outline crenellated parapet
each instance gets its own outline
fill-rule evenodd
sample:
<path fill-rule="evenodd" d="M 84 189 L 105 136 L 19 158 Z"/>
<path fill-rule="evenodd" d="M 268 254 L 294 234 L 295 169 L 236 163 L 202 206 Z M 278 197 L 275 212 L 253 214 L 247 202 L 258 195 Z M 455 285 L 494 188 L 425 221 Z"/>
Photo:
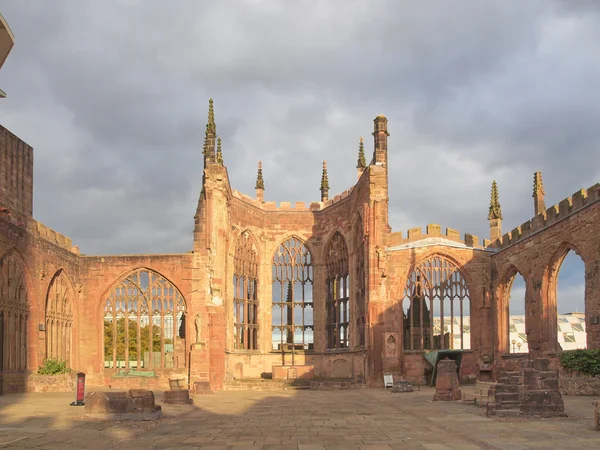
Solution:
<path fill-rule="evenodd" d="M 321 211 L 332 205 L 340 203 L 343 200 L 349 197 L 356 187 L 354 186 L 349 189 L 324 202 L 312 202 L 308 203 L 304 202 L 280 202 L 279 205 L 273 201 L 263 202 L 256 198 L 251 197 L 236 190 L 232 190 L 232 196 L 264 211 Z"/>
<path fill-rule="evenodd" d="M 33 219 L 28 219 L 27 226 L 28 232 L 64 249 L 74 253 L 79 253 L 78 247 L 72 245 L 72 239 L 60 233 Z"/>
<path fill-rule="evenodd" d="M 428 224 L 424 233 L 421 227 L 412 228 L 407 231 L 406 237 L 400 232 L 391 233 L 389 249 L 393 249 L 422 241 L 424 245 L 432 244 L 430 245 L 450 244 L 454 243 L 460 246 L 471 247 L 477 249 L 483 249 L 491 242 L 485 238 L 481 246 L 479 237 L 466 232 L 462 237 L 460 232 L 451 228 L 446 228 L 444 234 L 440 225 L 436 224 Z"/>
<path fill-rule="evenodd" d="M 570 197 L 566 198 L 537 215 L 504 235 L 493 245 L 498 248 L 505 248 L 514 244 L 521 240 L 539 232 L 544 229 L 569 217 L 599 201 L 600 201 L 600 182 L 586 189 L 582 189 L 576 192 Z"/>

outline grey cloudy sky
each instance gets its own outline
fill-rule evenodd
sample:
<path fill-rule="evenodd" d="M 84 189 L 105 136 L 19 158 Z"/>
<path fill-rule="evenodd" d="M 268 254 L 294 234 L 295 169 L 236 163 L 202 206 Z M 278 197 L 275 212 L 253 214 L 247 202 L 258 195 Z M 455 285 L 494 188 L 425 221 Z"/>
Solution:
<path fill-rule="evenodd" d="M 0 86 L 9 94 L 0 106 L 0 122 L 35 148 L 35 218 L 72 237 L 85 254 L 182 252 L 191 249 L 193 218 L 202 176 L 202 147 L 208 97 L 214 97 L 217 125 L 233 188 L 253 195 L 256 161 L 263 159 L 267 201 L 317 201 L 322 159 L 328 160 L 331 192 L 341 192 L 355 183 L 358 140 L 364 135 L 368 151 L 372 151 L 372 118 L 383 113 L 390 119 L 390 221 L 395 232 L 432 223 L 488 237 L 487 212 L 491 180 L 498 180 L 506 232 L 533 216 L 531 195 L 533 171 L 542 170 L 548 206 L 600 180 L 600 51 L 600 9 L 595 1 L 420 2 L 392 0 L 331 0 L 325 1 L 221 0 L 217 2 L 144 0 L 28 1 L 0 0 L 0 9 L 15 34 L 15 46 L 0 75 Z"/>

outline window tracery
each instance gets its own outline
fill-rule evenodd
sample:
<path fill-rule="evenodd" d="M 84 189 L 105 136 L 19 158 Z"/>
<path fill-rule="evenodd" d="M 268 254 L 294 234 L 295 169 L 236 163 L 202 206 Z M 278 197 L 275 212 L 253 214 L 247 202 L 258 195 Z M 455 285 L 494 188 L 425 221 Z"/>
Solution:
<path fill-rule="evenodd" d="M 104 368 L 145 369 L 167 369 L 185 366 L 186 308 L 183 296 L 175 286 L 158 273 L 145 269 L 138 269 L 121 281 L 112 289 L 105 302 L 104 313 Z"/>
<path fill-rule="evenodd" d="M 61 271 L 52 281 L 48 293 L 46 305 L 46 358 L 57 358 L 61 360 L 67 361 L 69 368 L 71 361 L 73 316 L 72 304 L 66 275 Z"/>
<path fill-rule="evenodd" d="M 325 253 L 326 265 L 326 281 L 327 295 L 326 299 L 327 319 L 326 325 L 327 337 L 327 348 L 348 348 L 349 344 L 349 324 L 350 320 L 349 303 L 350 290 L 349 281 L 349 273 L 348 252 L 344 237 L 337 231 L 329 242 Z"/>
<path fill-rule="evenodd" d="M 238 240 L 234 258 L 233 293 L 234 349 L 254 350 L 258 349 L 258 298 L 257 294 L 258 288 L 258 252 L 249 232 L 244 232 Z"/>
<path fill-rule="evenodd" d="M 410 274 L 405 287 L 403 303 L 404 317 L 404 349 L 409 350 L 450 349 L 470 349 L 469 337 L 465 337 L 465 317 L 469 317 L 470 303 L 469 290 L 466 282 L 460 270 L 453 262 L 442 256 L 436 255 L 425 260 Z"/>
<path fill-rule="evenodd" d="M 25 370 L 27 366 L 27 326 L 29 311 L 28 298 L 24 270 L 16 255 L 12 253 L 3 257 L 0 261 L 0 370 Z"/>
<path fill-rule="evenodd" d="M 272 273 L 273 286 L 272 293 L 272 340 L 273 350 L 282 351 L 293 349 L 313 350 L 314 338 L 313 305 L 313 268 L 311 255 L 309 251 L 299 239 L 292 237 L 279 245 L 273 258 Z"/>

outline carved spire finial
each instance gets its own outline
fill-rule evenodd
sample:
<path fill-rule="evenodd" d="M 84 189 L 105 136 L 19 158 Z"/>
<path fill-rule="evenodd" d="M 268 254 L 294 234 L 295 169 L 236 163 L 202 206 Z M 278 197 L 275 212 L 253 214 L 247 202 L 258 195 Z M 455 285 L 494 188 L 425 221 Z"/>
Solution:
<path fill-rule="evenodd" d="M 323 161 L 323 166 L 321 184 L 320 188 L 321 194 L 321 202 L 325 202 L 328 201 L 328 197 L 329 185 L 327 171 L 327 165 L 326 161 Z"/>
<path fill-rule="evenodd" d="M 366 168 L 366 161 L 364 151 L 364 144 L 363 139 L 364 138 L 360 137 L 359 149 L 357 167 L 358 169 L 362 169 Z"/>
<path fill-rule="evenodd" d="M 208 120 L 207 127 L 207 131 L 214 133 L 212 134 L 216 134 L 216 125 L 215 121 L 213 103 L 213 99 L 211 98 L 210 97 L 209 102 Z"/>
<path fill-rule="evenodd" d="M 259 160 L 258 165 L 257 179 L 256 182 L 255 189 L 260 189 L 264 190 L 265 189 L 264 184 L 262 169 L 262 162 L 260 161 Z"/>
<path fill-rule="evenodd" d="M 327 171 L 327 165 L 326 161 L 323 161 L 323 163 L 322 176 L 320 189 L 323 190 L 327 190 L 330 188 L 329 185 Z"/>
<path fill-rule="evenodd" d="M 533 192 L 533 197 L 537 196 L 536 195 L 536 194 L 540 194 L 544 195 L 545 193 L 542 180 L 542 173 L 540 172 L 536 172 L 534 173 Z"/>
<path fill-rule="evenodd" d="M 501 221 L 502 217 L 501 208 L 499 200 L 498 189 L 495 179 L 492 183 L 491 192 L 490 205 L 489 209 L 488 220 L 500 219 Z"/>
<path fill-rule="evenodd" d="M 222 138 L 218 137 L 217 142 L 217 146 L 216 161 L 217 163 L 222 165 L 223 163 L 222 148 L 221 139 Z"/>

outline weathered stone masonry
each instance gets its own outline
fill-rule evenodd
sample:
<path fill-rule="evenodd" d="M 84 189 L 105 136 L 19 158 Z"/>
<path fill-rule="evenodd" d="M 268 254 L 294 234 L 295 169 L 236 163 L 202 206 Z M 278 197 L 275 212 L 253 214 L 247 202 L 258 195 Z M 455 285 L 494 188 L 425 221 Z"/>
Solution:
<path fill-rule="evenodd" d="M 34 220 L 32 213 L 33 183 L 33 149 L 4 128 L 0 129 L 1 168 L 0 173 L 0 374 L 3 393 L 28 390 L 28 377 L 47 356 L 65 356 L 73 370 L 86 372 L 90 384 L 124 388 L 167 388 L 169 378 L 176 375 L 220 389 L 233 378 L 287 377 L 351 379 L 353 384 L 383 385 L 383 372 L 421 382 L 429 365 L 422 356 L 428 349 L 464 348 L 461 376 L 496 377 L 508 348 L 507 287 L 517 272 L 526 279 L 527 334 L 531 353 L 552 358 L 556 353 L 556 275 L 567 252 L 574 249 L 586 266 L 586 325 L 589 347 L 600 347 L 600 185 L 583 190 L 545 211 L 540 175 L 536 174 L 534 189 L 535 218 L 502 236 L 498 186 L 494 184 L 489 214 L 491 239 L 480 242 L 478 237 L 434 225 L 410 229 L 406 235 L 391 230 L 388 223 L 388 119 L 379 115 L 374 121 L 372 157 L 366 156 L 362 138 L 359 147 L 358 182 L 344 193 L 331 197 L 325 164 L 319 202 L 289 204 L 264 201 L 269 192 L 268 175 L 259 168 L 255 198 L 232 190 L 226 166 L 228 150 L 221 145 L 211 100 L 203 150 L 203 184 L 194 218 L 193 242 L 187 254 L 82 256 L 70 239 Z M 306 272 L 292 284 L 273 284 L 273 265 L 276 258 Z M 470 342 L 456 341 L 457 332 L 441 331 L 434 321 L 443 315 L 446 325 L 470 316 Z M 304 249 L 294 262 L 281 253 L 289 242 Z M 284 323 L 278 323 L 273 311 L 285 315 Z M 332 241 L 341 249 L 334 259 Z"/>

